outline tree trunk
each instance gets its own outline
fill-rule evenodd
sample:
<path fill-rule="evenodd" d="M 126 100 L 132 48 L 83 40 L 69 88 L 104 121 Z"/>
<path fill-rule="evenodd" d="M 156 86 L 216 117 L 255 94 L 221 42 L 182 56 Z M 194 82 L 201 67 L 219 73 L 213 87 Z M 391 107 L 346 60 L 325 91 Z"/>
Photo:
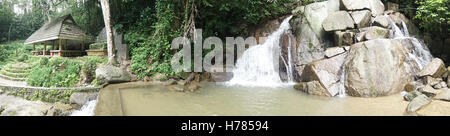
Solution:
<path fill-rule="evenodd" d="M 8 42 L 10 42 L 11 36 L 11 31 L 13 23 L 11 23 L 8 31 Z"/>
<path fill-rule="evenodd" d="M 111 24 L 111 20 L 109 0 L 100 0 L 101 5 L 104 19 L 106 32 L 107 40 L 108 61 L 109 66 L 110 65 L 116 62 L 115 58 L 115 54 L 114 41 L 112 28 Z"/>

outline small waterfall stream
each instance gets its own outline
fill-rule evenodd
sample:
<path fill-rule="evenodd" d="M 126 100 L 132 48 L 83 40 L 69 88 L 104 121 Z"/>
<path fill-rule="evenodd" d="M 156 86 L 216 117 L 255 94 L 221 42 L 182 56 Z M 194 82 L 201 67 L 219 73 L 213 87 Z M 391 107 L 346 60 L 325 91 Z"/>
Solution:
<path fill-rule="evenodd" d="M 83 105 L 81 109 L 76 111 L 72 112 L 71 116 L 94 116 L 94 111 L 97 104 L 97 100 L 93 100 L 91 101 L 90 101 Z"/>
<path fill-rule="evenodd" d="M 398 40 L 406 39 L 411 41 L 411 43 L 412 47 L 405 47 L 412 50 L 411 51 L 411 52 L 406 53 L 407 59 L 415 62 L 420 70 L 428 64 L 433 58 L 433 57 L 426 45 L 421 42 L 416 38 L 410 36 L 406 23 L 402 20 L 402 28 L 398 27 L 394 21 L 387 15 L 385 15 L 388 19 L 391 25 L 391 31 L 390 38 L 393 39 L 400 39 Z M 410 71 L 416 73 L 419 71 Z M 412 65 L 414 64 L 410 64 L 408 65 Z M 405 45 L 408 46 L 410 45 Z"/>
<path fill-rule="evenodd" d="M 288 21 L 293 17 L 291 16 L 283 20 L 283 21 L 278 29 L 267 37 L 266 41 L 262 44 L 253 46 L 248 49 L 243 53 L 242 57 L 238 59 L 234 70 L 233 71 L 233 78 L 225 84 L 230 86 L 235 85 L 249 86 L 270 87 L 276 87 L 284 85 L 284 84 L 280 77 L 279 70 L 279 58 L 281 57 L 284 64 L 286 68 L 286 72 L 288 76 L 288 82 L 293 82 L 293 66 L 290 54 L 291 47 L 288 47 L 288 60 L 286 60 L 282 57 L 280 42 L 281 36 L 287 32 L 288 32 L 291 27 Z"/>

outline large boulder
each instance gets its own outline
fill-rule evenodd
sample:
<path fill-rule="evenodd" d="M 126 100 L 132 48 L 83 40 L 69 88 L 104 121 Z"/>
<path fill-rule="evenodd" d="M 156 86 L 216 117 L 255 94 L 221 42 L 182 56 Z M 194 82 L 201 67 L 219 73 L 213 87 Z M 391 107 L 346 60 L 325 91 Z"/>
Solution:
<path fill-rule="evenodd" d="M 388 38 L 390 34 L 390 31 L 387 29 L 381 27 L 375 26 L 371 26 L 373 27 L 370 27 L 362 29 L 364 31 L 366 31 L 364 38 L 365 40 L 369 40 L 381 38 Z"/>
<path fill-rule="evenodd" d="M 384 13 L 385 7 L 383 3 L 379 0 L 341 0 L 342 8 L 343 6 L 344 10 L 351 10 L 349 11 L 358 10 L 362 10 L 367 9 L 371 10 L 372 14 L 372 16 L 375 16 L 380 15 Z"/>
<path fill-rule="evenodd" d="M 344 11 L 338 11 L 328 15 L 328 17 L 324 20 L 322 24 L 325 31 L 333 31 L 344 30 L 354 28 L 354 22 L 352 18 L 348 12 Z"/>
<path fill-rule="evenodd" d="M 88 102 L 96 99 L 98 95 L 98 93 L 81 92 L 77 92 L 73 93 L 70 97 L 70 103 L 72 104 L 76 104 L 81 106 Z"/>
<path fill-rule="evenodd" d="M 339 10 L 339 0 L 327 0 L 329 1 L 317 2 L 304 6 L 297 7 L 293 12 L 292 10 L 293 17 L 290 22 L 292 29 L 293 34 L 296 38 L 297 54 L 296 52 L 298 63 L 296 64 L 297 68 L 298 75 L 301 75 L 304 66 L 312 61 L 324 58 L 324 49 L 331 46 L 331 38 L 328 37 L 322 26 L 322 24 L 325 19 L 329 14 Z"/>
<path fill-rule="evenodd" d="M 440 59 L 438 58 L 434 58 L 431 62 L 426 65 L 418 74 L 419 77 L 432 76 L 430 77 L 438 78 L 442 77 L 442 75 L 448 70 L 446 70 L 444 62 Z"/>
<path fill-rule="evenodd" d="M 102 82 L 107 83 L 116 83 L 129 82 L 131 79 L 131 74 L 125 70 L 118 67 L 110 66 L 106 66 L 101 68 L 96 69 L 96 78 Z"/>
<path fill-rule="evenodd" d="M 343 84 L 341 84 L 341 79 L 343 73 L 342 69 L 344 65 L 345 59 L 347 55 L 347 51 L 331 58 L 327 59 L 318 60 L 311 63 L 307 65 L 302 74 L 300 78 L 303 82 L 314 81 L 319 81 L 319 82 L 327 91 L 331 96 L 335 96 L 343 89 Z"/>
<path fill-rule="evenodd" d="M 312 81 L 310 82 L 301 82 L 294 85 L 294 88 L 300 91 L 302 91 L 309 94 L 314 95 L 322 96 L 326 96 L 330 97 L 331 95 L 318 81 Z"/>
<path fill-rule="evenodd" d="M 415 112 L 424 106 L 430 103 L 431 101 L 427 96 L 422 94 L 423 95 L 420 95 L 416 97 L 408 104 L 407 108 L 407 112 L 409 113 L 413 113 Z"/>
<path fill-rule="evenodd" d="M 368 27 L 371 21 L 371 12 L 368 10 L 364 10 L 360 11 L 355 11 L 351 12 L 351 15 L 354 21 L 357 26 L 357 28 L 361 28 Z"/>
<path fill-rule="evenodd" d="M 345 63 L 345 86 L 349 95 L 363 97 L 372 97 L 390 95 L 402 91 L 407 83 L 412 79 L 411 75 L 406 72 L 404 62 L 406 57 L 404 53 L 404 48 L 398 41 L 387 39 L 376 39 L 352 45 Z"/>
<path fill-rule="evenodd" d="M 385 28 L 389 28 L 388 29 L 391 27 L 390 24 L 389 20 L 386 16 L 382 15 L 378 15 L 380 16 L 376 16 L 373 23 L 373 26 L 377 26 Z"/>

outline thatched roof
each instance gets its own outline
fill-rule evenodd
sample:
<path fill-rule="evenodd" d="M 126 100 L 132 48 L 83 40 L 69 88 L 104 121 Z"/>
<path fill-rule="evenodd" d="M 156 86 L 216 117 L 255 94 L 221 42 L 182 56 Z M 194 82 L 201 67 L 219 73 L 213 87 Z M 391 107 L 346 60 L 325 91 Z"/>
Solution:
<path fill-rule="evenodd" d="M 87 39 L 87 35 L 86 34 L 75 22 L 72 16 L 71 15 L 67 15 L 58 18 L 52 21 L 45 24 L 39 29 L 30 36 L 25 42 L 25 44 L 42 43 L 46 41 L 48 41 L 60 39 L 65 39 L 77 41 L 82 41 Z"/>

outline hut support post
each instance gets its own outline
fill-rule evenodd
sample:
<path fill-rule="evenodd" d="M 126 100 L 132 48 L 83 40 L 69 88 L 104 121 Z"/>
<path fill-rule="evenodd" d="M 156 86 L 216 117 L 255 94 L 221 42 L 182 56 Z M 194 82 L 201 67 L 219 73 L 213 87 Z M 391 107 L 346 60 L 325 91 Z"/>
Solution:
<path fill-rule="evenodd" d="M 63 40 L 59 39 L 59 50 L 58 55 L 61 56 L 62 56 L 62 41 Z"/>
<path fill-rule="evenodd" d="M 45 43 L 44 45 L 43 56 L 47 55 L 46 54 L 47 49 L 47 45 Z"/>
<path fill-rule="evenodd" d="M 36 47 L 35 49 L 35 44 L 33 44 L 33 53 L 31 54 L 36 55 L 36 51 L 35 53 L 36 49 L 35 51 Z"/>

